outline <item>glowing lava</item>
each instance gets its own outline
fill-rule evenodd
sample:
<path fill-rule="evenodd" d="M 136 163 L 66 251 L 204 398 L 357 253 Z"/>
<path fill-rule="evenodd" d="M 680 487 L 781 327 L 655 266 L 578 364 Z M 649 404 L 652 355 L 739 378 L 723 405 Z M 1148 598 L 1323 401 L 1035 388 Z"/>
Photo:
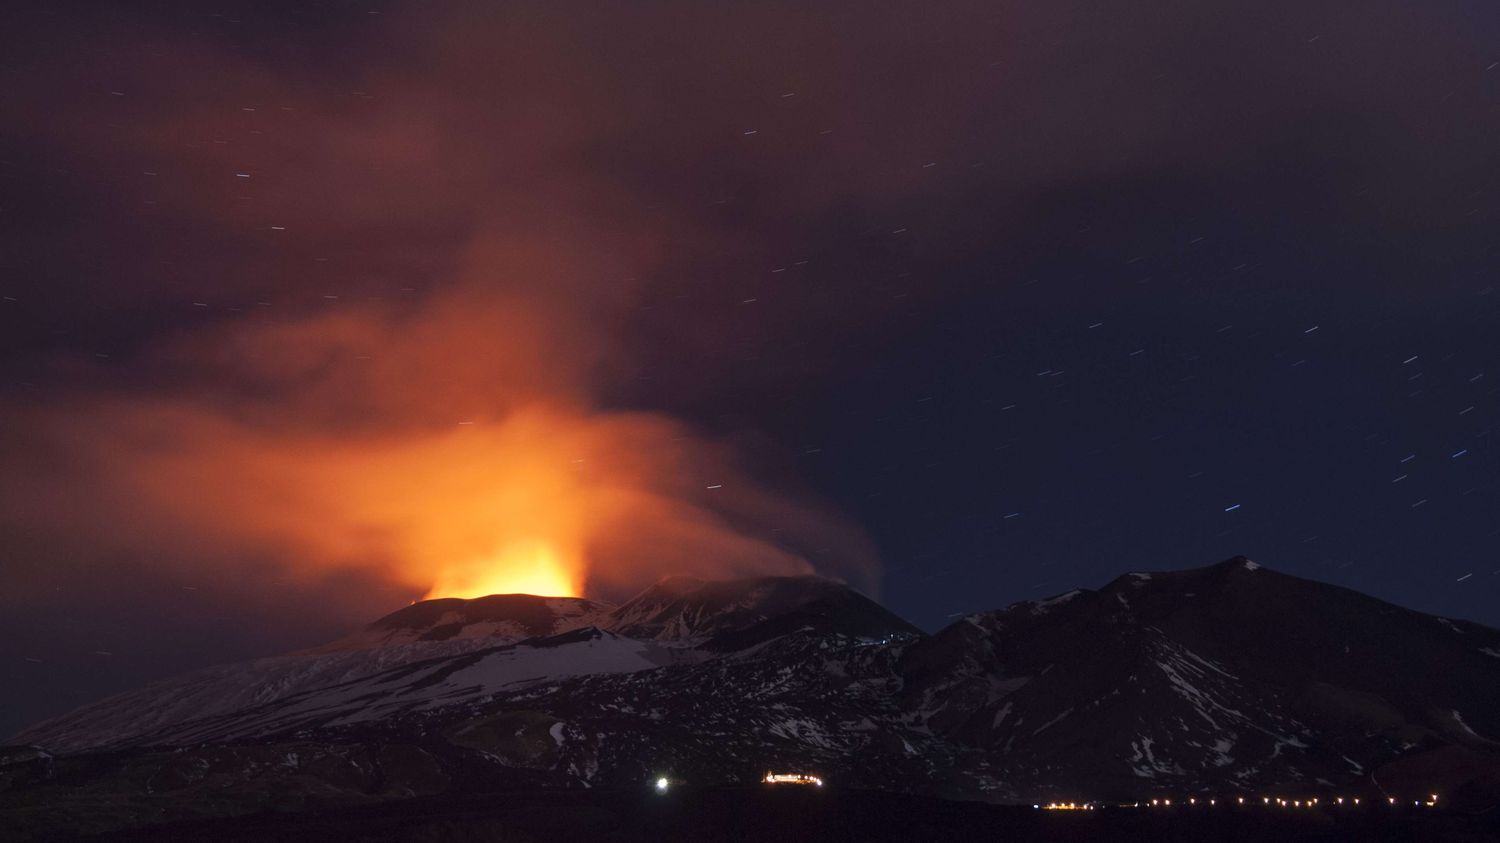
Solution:
<path fill-rule="evenodd" d="M 540 540 L 510 543 L 493 561 L 444 570 L 424 599 L 443 597 L 473 598 L 494 594 L 524 593 L 545 596 L 580 596 L 582 591 L 577 574 L 583 566 L 565 562 L 553 546 Z"/>

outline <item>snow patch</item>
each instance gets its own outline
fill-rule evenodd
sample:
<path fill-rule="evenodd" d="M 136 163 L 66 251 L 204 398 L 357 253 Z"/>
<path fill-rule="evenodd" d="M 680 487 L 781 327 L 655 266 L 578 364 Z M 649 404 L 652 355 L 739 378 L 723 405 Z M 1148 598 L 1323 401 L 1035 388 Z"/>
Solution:
<path fill-rule="evenodd" d="M 1012 709 L 1012 702 L 1006 702 L 1004 706 L 996 713 L 992 724 L 992 728 L 998 728 L 1001 724 L 1008 716 Z"/>
<path fill-rule="evenodd" d="M 1456 633 L 1460 634 L 1464 634 L 1464 631 L 1455 625 L 1450 619 L 1439 617 L 1435 619 Z"/>
<path fill-rule="evenodd" d="M 1033 732 L 1033 735 L 1039 734 L 1051 726 L 1059 722 L 1071 714 L 1074 709 L 1070 707 L 1057 716 L 1044 724 Z"/>
<path fill-rule="evenodd" d="M 1176 764 L 1169 764 L 1164 760 L 1158 760 L 1155 756 L 1153 751 L 1154 739 L 1144 736 L 1140 736 L 1139 741 L 1132 741 L 1131 746 L 1134 753 L 1129 762 L 1132 766 L 1132 771 L 1136 776 L 1144 778 L 1155 778 L 1158 773 L 1174 775 L 1181 775 L 1185 773 L 1182 767 Z"/>
<path fill-rule="evenodd" d="M 1277 738 L 1274 744 L 1271 758 L 1275 758 L 1279 757 L 1283 746 L 1291 746 L 1295 748 L 1306 749 L 1307 745 L 1295 737 L 1277 736 L 1272 736 Z"/>
<path fill-rule="evenodd" d="M 1212 748 L 1217 756 L 1213 762 L 1216 767 L 1222 767 L 1234 763 L 1234 758 L 1227 753 L 1234 745 L 1233 740 L 1228 738 L 1221 738 L 1216 740 Z"/>
<path fill-rule="evenodd" d="M 1068 592 L 1037 602 L 1033 608 L 1033 612 L 1039 614 L 1044 613 L 1052 607 L 1066 602 L 1080 595 L 1083 591 L 1079 589 L 1075 589 Z"/>
<path fill-rule="evenodd" d="M 1451 714 L 1456 724 L 1464 730 L 1468 735 L 1481 740 L 1485 739 L 1474 731 L 1463 719 L 1459 711 L 1453 710 Z"/>

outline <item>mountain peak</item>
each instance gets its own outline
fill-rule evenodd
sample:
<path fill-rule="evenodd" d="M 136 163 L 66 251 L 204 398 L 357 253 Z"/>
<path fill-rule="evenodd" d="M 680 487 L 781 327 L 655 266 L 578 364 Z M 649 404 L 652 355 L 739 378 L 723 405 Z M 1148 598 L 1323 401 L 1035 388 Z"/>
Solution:
<path fill-rule="evenodd" d="M 661 581 L 611 612 L 611 630 L 638 638 L 714 641 L 713 647 L 734 649 L 806 627 L 822 632 L 877 636 L 900 632 L 918 634 L 919 630 L 839 581 L 811 575 L 784 575 L 709 581 L 674 576 Z"/>
<path fill-rule="evenodd" d="M 498 594 L 475 598 L 441 598 L 417 602 L 382 617 L 361 630 L 311 652 L 327 652 L 395 646 L 413 643 L 473 639 L 494 639 L 496 643 L 549 636 L 594 624 L 609 612 L 610 606 L 581 598 L 540 596 L 527 594 Z"/>

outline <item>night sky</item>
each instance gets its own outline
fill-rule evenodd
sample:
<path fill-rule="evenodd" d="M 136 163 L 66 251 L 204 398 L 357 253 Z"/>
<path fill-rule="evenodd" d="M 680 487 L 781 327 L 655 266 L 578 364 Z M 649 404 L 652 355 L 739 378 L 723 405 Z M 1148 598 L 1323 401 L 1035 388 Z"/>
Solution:
<path fill-rule="evenodd" d="M 38 3 L 6 14 L 0 66 L 0 733 L 144 681 L 201 666 L 319 644 L 465 575 L 465 553 L 521 533 L 554 542 L 588 595 L 615 600 L 662 575 L 818 572 L 847 579 L 929 631 L 960 614 L 1102 583 L 1123 571 L 1198 567 L 1236 555 L 1429 612 L 1500 624 L 1500 11 L 1492 2 L 1034 2 L 1014 3 Z"/>

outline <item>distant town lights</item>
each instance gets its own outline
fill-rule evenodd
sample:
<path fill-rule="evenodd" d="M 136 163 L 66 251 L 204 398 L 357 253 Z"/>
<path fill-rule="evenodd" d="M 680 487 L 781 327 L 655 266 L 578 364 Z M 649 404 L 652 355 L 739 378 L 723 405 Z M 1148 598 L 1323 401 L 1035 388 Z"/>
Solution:
<path fill-rule="evenodd" d="M 824 783 L 820 777 L 814 775 L 798 773 L 779 773 L 767 772 L 761 781 L 767 784 L 786 784 L 809 785 L 822 787 Z"/>
<path fill-rule="evenodd" d="M 1077 803 L 1071 802 L 1067 803 L 1054 802 L 1041 806 L 1044 810 L 1057 811 L 1089 811 L 1094 810 L 1094 805 L 1090 803 Z"/>
<path fill-rule="evenodd" d="M 1171 807 L 1174 800 L 1164 797 L 1154 797 L 1148 800 L 1114 803 L 1086 802 L 1064 802 L 1036 803 L 1032 808 L 1055 811 L 1086 811 L 1109 807 L 1127 809 Z M 1307 811 L 1334 806 L 1361 806 L 1361 798 L 1328 795 L 1329 803 L 1324 803 L 1322 796 L 1290 797 L 1262 796 L 1262 805 L 1269 806 L 1274 802 L 1277 807 L 1297 809 Z M 1423 799 L 1412 799 L 1412 805 L 1420 807 L 1437 808 L 1440 796 L 1434 792 Z M 1197 807 L 1201 804 L 1195 796 L 1188 796 L 1185 803 L 1179 798 L 1179 808 Z M 1247 806 L 1247 796 L 1235 796 L 1232 805 Z M 1388 797 L 1388 803 L 1393 806 L 1404 803 L 1405 797 Z M 1206 798 L 1204 807 L 1218 807 L 1217 797 Z"/>

